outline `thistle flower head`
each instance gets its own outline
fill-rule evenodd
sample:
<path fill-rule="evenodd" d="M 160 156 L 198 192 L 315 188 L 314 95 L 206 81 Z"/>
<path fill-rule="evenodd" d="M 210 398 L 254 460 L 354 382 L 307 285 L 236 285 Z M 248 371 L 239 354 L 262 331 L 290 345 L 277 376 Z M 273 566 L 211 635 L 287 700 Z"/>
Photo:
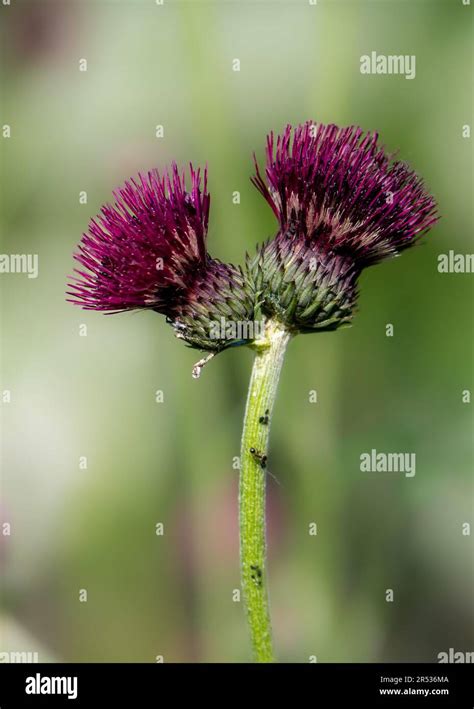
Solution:
<path fill-rule="evenodd" d="M 268 202 L 279 220 L 280 228 L 275 238 L 259 249 L 256 256 L 248 261 L 248 272 L 262 310 L 300 331 L 312 329 L 332 329 L 350 321 L 356 301 L 356 281 L 362 269 L 409 247 L 437 220 L 435 200 L 426 191 L 421 180 L 407 165 L 394 160 L 379 146 L 377 133 L 366 133 L 356 127 L 341 128 L 308 122 L 293 129 L 290 125 L 275 139 L 272 132 L 267 138 L 267 162 L 264 179 L 256 162 L 256 174 L 251 180 Z"/>
<path fill-rule="evenodd" d="M 71 280 L 70 301 L 87 309 L 116 312 L 144 308 L 152 309 L 171 317 L 175 307 L 185 293 L 196 274 L 207 264 L 206 241 L 210 198 L 207 192 L 207 175 L 205 169 L 202 192 L 200 170 L 195 171 L 191 165 L 191 190 L 186 192 L 184 172 L 181 176 L 174 163 L 171 172 L 161 176 L 155 169 L 125 183 L 124 187 L 114 192 L 115 204 L 103 206 L 99 217 L 90 222 L 88 233 L 84 234 L 75 258 L 83 268 L 74 270 L 79 275 Z"/>
<path fill-rule="evenodd" d="M 212 324 L 217 320 L 238 315 L 240 319 L 252 318 L 253 306 L 246 293 L 242 270 L 211 258 L 206 249 L 210 197 L 207 191 L 207 171 L 204 172 L 201 190 L 201 172 L 190 167 L 191 189 L 186 191 L 185 176 L 174 163 L 171 171 L 161 176 L 155 169 L 127 182 L 124 187 L 114 192 L 115 204 L 103 206 L 99 217 L 90 222 L 88 233 L 84 234 L 75 256 L 81 267 L 71 281 L 68 301 L 90 310 L 116 312 L 138 309 L 151 309 L 165 315 L 179 337 L 193 347 L 217 352 L 234 343 L 229 339 L 211 336 Z"/>
<path fill-rule="evenodd" d="M 394 160 L 379 146 L 377 133 L 364 133 L 360 128 L 353 126 L 344 128 L 307 122 L 293 129 L 290 125 L 275 139 L 272 132 L 267 138 L 267 158 L 266 175 L 268 184 L 264 181 L 256 162 L 256 174 L 252 181 L 269 203 L 279 220 L 282 233 L 293 227 L 297 238 L 316 243 L 321 251 L 352 257 L 360 269 L 395 254 L 412 245 L 437 219 L 435 201 L 425 190 L 422 180 L 404 163 Z"/>

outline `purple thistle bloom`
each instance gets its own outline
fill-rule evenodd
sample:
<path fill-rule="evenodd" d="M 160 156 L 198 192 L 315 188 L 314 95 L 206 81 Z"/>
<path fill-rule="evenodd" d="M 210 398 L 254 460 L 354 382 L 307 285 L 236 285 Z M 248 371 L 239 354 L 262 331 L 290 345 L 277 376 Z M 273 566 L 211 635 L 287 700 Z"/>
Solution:
<path fill-rule="evenodd" d="M 275 142 L 273 132 L 267 138 L 266 184 L 255 159 L 256 173 L 252 181 L 271 206 L 280 223 L 280 228 L 275 238 L 263 245 L 247 263 L 249 279 L 253 286 L 256 305 L 267 317 L 275 317 L 294 330 L 304 331 L 333 329 L 351 321 L 357 298 L 357 280 L 363 268 L 396 254 L 410 246 L 437 221 L 436 202 L 425 190 L 422 180 L 405 164 L 393 161 L 377 143 L 377 134 L 365 133 L 358 127 L 341 128 L 308 122 L 295 128 L 288 126 Z"/>
<path fill-rule="evenodd" d="M 293 129 L 289 124 L 275 142 L 273 132 L 267 138 L 267 187 L 256 162 L 256 175 L 252 181 L 269 203 L 280 222 L 282 233 L 293 227 L 298 237 L 317 243 L 320 249 L 328 253 L 351 256 L 360 269 L 395 254 L 412 245 L 416 239 L 437 221 L 435 201 L 425 190 L 422 180 L 405 163 L 394 161 L 377 143 L 378 133 L 364 133 L 360 128 L 353 126 L 344 128 L 307 122 Z"/>
<path fill-rule="evenodd" d="M 124 187 L 114 192 L 115 206 L 104 205 L 99 218 L 91 220 L 88 233 L 84 234 L 74 258 L 87 270 L 74 270 L 80 276 L 71 280 L 70 301 L 86 309 L 112 312 L 148 308 L 172 317 L 177 304 L 185 294 L 197 274 L 208 266 L 206 242 L 210 199 L 207 189 L 207 170 L 204 171 L 204 187 L 201 193 L 201 174 L 190 166 L 192 191 L 186 192 L 184 171 L 180 177 L 177 166 L 173 164 L 171 174 L 160 175 L 156 169 L 125 183 Z"/>
<path fill-rule="evenodd" d="M 105 205 L 99 217 L 90 222 L 88 233 L 84 234 L 75 257 L 83 268 L 74 270 L 79 277 L 72 277 L 68 301 L 89 310 L 116 312 L 138 309 L 151 309 L 165 315 L 180 339 L 184 339 L 190 346 L 216 353 L 237 342 L 230 338 L 215 336 L 213 325 L 223 319 L 247 321 L 253 317 L 253 304 L 248 295 L 242 270 L 211 258 L 206 249 L 210 197 L 207 191 L 207 170 L 204 170 L 203 188 L 201 192 L 201 174 L 190 166 L 191 190 L 186 192 L 185 174 L 180 175 L 177 166 L 173 163 L 171 172 L 162 176 L 155 170 L 131 180 L 114 193 L 115 206 Z"/>

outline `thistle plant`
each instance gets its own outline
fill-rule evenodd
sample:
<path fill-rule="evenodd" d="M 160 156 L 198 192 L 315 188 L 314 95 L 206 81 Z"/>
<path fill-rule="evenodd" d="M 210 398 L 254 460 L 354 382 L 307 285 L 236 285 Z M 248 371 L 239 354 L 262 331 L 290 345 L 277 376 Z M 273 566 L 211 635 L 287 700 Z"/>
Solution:
<path fill-rule="evenodd" d="M 297 334 L 333 330 L 351 323 L 357 303 L 357 279 L 364 268 L 396 255 L 416 242 L 438 220 L 435 200 L 428 194 L 421 179 L 405 164 L 395 160 L 378 143 L 378 135 L 353 127 L 342 128 L 308 122 L 293 129 L 290 125 L 275 139 L 273 132 L 267 137 L 266 166 L 263 175 L 256 160 L 252 181 L 268 203 L 279 221 L 275 237 L 258 246 L 242 268 L 210 257 L 206 245 L 210 202 L 207 186 L 207 174 L 190 166 L 189 187 L 175 164 L 161 176 L 156 169 L 129 181 L 114 193 L 115 205 L 105 205 L 97 218 L 92 220 L 74 256 L 80 265 L 71 279 L 68 300 L 86 309 L 113 312 L 147 308 L 165 316 L 180 340 L 206 354 L 192 369 L 196 379 L 206 361 L 230 346 L 249 346 L 255 354 L 246 406 L 241 445 L 239 498 L 241 582 L 255 660 L 272 663 L 274 657 L 268 598 L 265 529 L 265 495 L 270 426 L 280 374 L 288 342 Z M 255 336 L 215 328 L 220 323 L 264 323 Z"/>

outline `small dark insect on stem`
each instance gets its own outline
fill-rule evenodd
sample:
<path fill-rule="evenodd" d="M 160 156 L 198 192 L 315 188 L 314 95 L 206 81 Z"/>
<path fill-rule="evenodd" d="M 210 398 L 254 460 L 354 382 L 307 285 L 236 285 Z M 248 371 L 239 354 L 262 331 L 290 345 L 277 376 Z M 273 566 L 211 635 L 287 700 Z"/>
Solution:
<path fill-rule="evenodd" d="M 266 409 L 265 413 L 264 415 L 259 417 L 259 423 L 263 424 L 264 425 L 268 425 L 269 421 L 269 409 Z"/>
<path fill-rule="evenodd" d="M 267 456 L 263 454 L 258 452 L 254 447 L 250 447 L 250 452 L 253 456 L 259 463 L 261 468 L 264 469 L 266 468 L 267 460 Z"/>

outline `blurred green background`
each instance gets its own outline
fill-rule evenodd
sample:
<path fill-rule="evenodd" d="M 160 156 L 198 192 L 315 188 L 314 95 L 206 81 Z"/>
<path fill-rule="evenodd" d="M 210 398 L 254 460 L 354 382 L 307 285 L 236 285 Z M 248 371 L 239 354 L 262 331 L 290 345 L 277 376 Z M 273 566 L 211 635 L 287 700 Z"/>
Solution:
<path fill-rule="evenodd" d="M 359 312 L 351 329 L 298 338 L 289 346 L 274 417 L 269 468 L 278 481 L 268 477 L 269 575 L 275 639 L 279 660 L 303 662 L 316 655 L 319 662 L 436 661 L 439 651 L 472 651 L 473 603 L 472 537 L 461 534 L 463 522 L 472 523 L 471 405 L 462 402 L 462 392 L 472 388 L 472 275 L 437 273 L 437 254 L 472 251 L 472 141 L 462 137 L 462 126 L 471 122 L 471 8 L 458 1 L 286 2 L 61 1 L 49 0 L 0 6 L 2 55 L 1 123 L 11 125 L 11 138 L 2 140 L 2 252 L 39 254 L 39 278 L 2 274 L 2 390 L 11 390 L 11 403 L 3 403 L 3 466 L 1 522 L 11 524 L 11 533 L 0 536 L 2 578 L 1 651 L 39 651 L 39 660 L 152 662 L 160 655 L 167 661 L 245 661 L 251 657 L 242 606 L 232 598 L 239 585 L 237 497 L 239 437 L 253 354 L 244 348 L 222 353 L 193 381 L 190 370 L 200 353 L 182 347 L 162 318 L 151 312 L 109 316 L 81 311 L 64 301 L 75 243 L 112 190 L 137 171 L 177 163 L 208 164 L 212 198 L 209 240 L 211 255 L 235 263 L 277 228 L 271 210 L 250 183 L 253 150 L 262 161 L 266 132 L 308 119 L 379 130 L 384 144 L 419 171 L 439 201 L 442 220 L 418 248 L 362 274 Z M 371 450 L 417 453 L 416 477 L 359 471 L 359 455 Z M 360 56 L 372 52 L 416 55 L 416 78 L 360 75 Z M 394 324 L 394 337 L 385 337 L 386 323 Z M 234 58 L 241 59 L 241 72 L 231 70 Z M 311 522 L 318 523 L 318 536 L 308 534 Z M 164 126 L 164 138 L 155 138 L 156 125 Z M 309 403 L 310 390 L 317 390 L 318 403 Z M 233 204 L 232 192 L 240 191 L 241 204 Z M 88 590 L 87 602 L 79 602 L 80 589 Z M 86 58 L 87 72 L 79 72 L 79 60 Z M 79 202 L 80 191 L 87 191 L 87 205 Z M 384 601 L 390 587 L 395 601 Z"/>

